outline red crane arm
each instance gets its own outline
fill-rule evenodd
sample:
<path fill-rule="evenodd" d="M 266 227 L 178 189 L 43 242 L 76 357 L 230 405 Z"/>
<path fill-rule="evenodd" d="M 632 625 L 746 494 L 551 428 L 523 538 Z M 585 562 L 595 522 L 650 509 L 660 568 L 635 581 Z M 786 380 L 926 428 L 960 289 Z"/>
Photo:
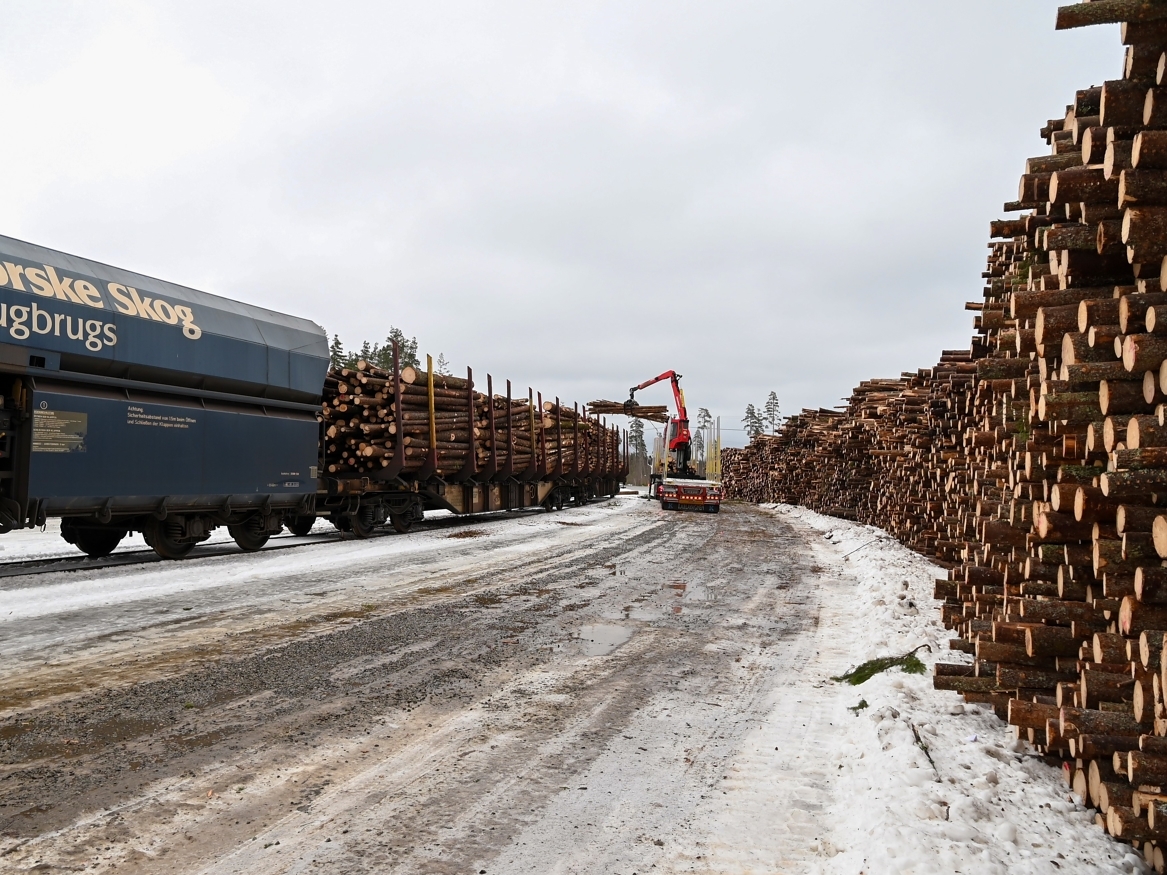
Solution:
<path fill-rule="evenodd" d="M 682 375 L 678 374 L 673 370 L 669 370 L 630 389 L 630 401 L 633 400 L 636 392 L 666 380 L 670 380 L 678 415 L 678 419 L 687 422 L 688 418 L 683 394 L 679 384 Z"/>
<path fill-rule="evenodd" d="M 686 477 L 695 476 L 689 464 L 691 449 L 691 434 L 689 430 L 687 410 L 680 384 L 681 375 L 669 370 L 630 389 L 630 396 L 625 405 L 626 412 L 633 416 L 636 405 L 635 396 L 636 392 L 666 380 L 670 381 L 677 410 L 677 416 L 671 420 L 669 432 L 665 435 L 669 451 L 675 454 L 675 460 L 671 463 L 673 476 Z"/>

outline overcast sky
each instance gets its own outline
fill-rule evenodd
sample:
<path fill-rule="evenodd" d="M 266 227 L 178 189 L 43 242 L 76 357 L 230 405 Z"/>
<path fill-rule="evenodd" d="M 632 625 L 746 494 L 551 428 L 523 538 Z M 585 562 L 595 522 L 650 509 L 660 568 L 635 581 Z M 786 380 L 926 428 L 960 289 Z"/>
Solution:
<path fill-rule="evenodd" d="M 690 407 L 706 406 L 736 429 L 745 406 L 777 390 L 785 413 L 838 403 L 859 380 L 932 365 L 943 348 L 967 348 L 972 319 L 962 302 L 980 299 L 988 223 L 1015 194 L 1024 158 L 1047 151 L 1036 131 L 1082 88 L 1122 74 L 1117 25 L 1057 34 L 1051 0 L 843 2 L 335 2 L 6 2 L 0 70 L 0 233 L 312 319 L 352 347 L 401 326 L 426 351 L 567 400 L 621 399 L 629 386 L 672 367 L 682 373 Z M 666 403 L 664 387 L 643 394 L 644 403 Z"/>

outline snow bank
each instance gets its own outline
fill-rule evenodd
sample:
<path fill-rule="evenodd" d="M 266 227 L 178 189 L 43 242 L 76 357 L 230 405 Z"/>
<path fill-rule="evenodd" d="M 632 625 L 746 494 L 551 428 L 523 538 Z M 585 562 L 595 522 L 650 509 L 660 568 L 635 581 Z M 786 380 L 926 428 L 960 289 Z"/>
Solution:
<path fill-rule="evenodd" d="M 1144 860 L 1093 824 L 1093 813 L 1074 800 L 1057 767 L 1046 764 L 985 706 L 964 705 L 961 695 L 932 689 L 932 664 L 967 660 L 968 656 L 946 649 L 951 633 L 944 629 L 932 594 L 933 580 L 945 572 L 899 544 L 885 532 L 789 506 L 770 506 L 767 510 L 820 533 L 822 548 L 815 557 L 824 574 L 855 579 L 851 603 L 840 607 L 824 596 L 823 622 L 850 643 L 843 649 L 854 662 L 835 671 L 819 663 L 811 667 L 821 675 L 807 679 L 827 701 L 821 705 L 836 733 L 821 738 L 820 770 L 830 777 L 829 801 L 813 817 L 816 837 L 807 871 L 826 873 L 1021 873 L 1146 871 Z M 868 659 L 905 653 L 923 643 L 932 649 L 917 653 L 928 668 L 927 675 L 912 675 L 893 669 L 855 687 L 828 679 Z"/>

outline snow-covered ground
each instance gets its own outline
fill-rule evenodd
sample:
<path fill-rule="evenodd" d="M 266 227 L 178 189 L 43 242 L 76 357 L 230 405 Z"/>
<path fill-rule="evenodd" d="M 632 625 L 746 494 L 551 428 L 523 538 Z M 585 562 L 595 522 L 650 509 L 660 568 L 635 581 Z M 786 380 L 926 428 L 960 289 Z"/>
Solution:
<path fill-rule="evenodd" d="M 302 545 L 292 550 L 267 549 L 247 554 L 230 550 L 203 558 L 23 576 L 0 579 L 0 680 L 25 674 L 51 651 L 57 665 L 68 659 L 88 660 L 92 643 L 104 644 L 114 637 L 173 627 L 175 612 L 188 612 L 194 635 L 208 634 L 195 628 L 203 618 L 222 617 L 253 622 L 256 614 L 284 615 L 290 600 L 310 600 L 316 609 L 351 607 L 395 589 L 417 589 L 452 566 L 482 566 L 487 560 L 506 566 L 536 555 L 601 537 L 607 532 L 628 533 L 623 523 L 611 529 L 612 518 L 626 516 L 638 500 L 628 496 L 571 510 L 570 514 L 531 512 L 500 513 L 460 520 L 457 527 L 418 528 L 406 535 L 387 534 L 367 540 L 337 539 L 330 523 L 319 519 L 311 535 L 303 539 L 284 534 L 272 540 Z M 22 530 L 0 536 L 1 562 L 81 554 L 59 536 L 59 521 L 51 520 L 44 529 Z M 233 543 L 224 526 L 206 544 Z M 118 549 L 148 549 L 135 534 Z M 178 637 L 170 631 L 163 646 L 173 647 Z M 450 516 L 441 511 L 426 514 L 428 520 Z M 340 581 L 332 580 L 338 566 L 346 569 Z"/>
<path fill-rule="evenodd" d="M 0 535 L 0 562 L 11 562 L 65 558 L 72 559 L 81 559 L 84 555 L 78 548 L 64 540 L 60 534 L 60 518 L 51 518 L 42 527 L 17 530 Z M 113 552 L 120 554 L 151 551 L 140 533 L 133 532 L 127 535 Z M 227 529 L 224 525 L 217 529 L 200 546 L 228 546 L 234 543 Z M 333 526 L 319 519 L 311 535 L 335 532 Z M 273 539 L 271 543 L 294 537 L 285 532 Z"/>
<path fill-rule="evenodd" d="M 748 843 L 755 815 L 792 790 L 786 777 L 791 766 L 818 778 L 823 790 L 812 789 L 790 803 L 790 817 L 806 825 L 821 859 L 806 870 L 824 873 L 1051 873 L 1143 870 L 1143 859 L 1093 825 L 1093 814 L 1072 796 L 1059 771 L 1044 762 L 985 706 L 964 705 L 961 695 L 932 689 L 931 665 L 968 659 L 946 647 L 951 634 L 943 628 L 932 594 L 933 580 L 944 572 L 877 529 L 819 515 L 799 507 L 768 506 L 769 511 L 821 531 L 823 571 L 856 581 L 842 600 L 824 597 L 821 624 L 838 644 L 838 653 L 814 666 L 784 698 L 817 702 L 815 718 L 823 727 L 816 763 L 746 762 L 737 778 L 739 800 L 730 799 L 727 840 Z M 905 653 L 923 643 L 932 649 L 918 652 L 930 674 L 913 676 L 893 669 L 855 687 L 828 679 L 868 659 Z M 756 732 L 758 751 L 773 750 L 767 731 L 779 735 L 785 715 L 777 714 Z"/>
<path fill-rule="evenodd" d="M 0 535 L 0 563 L 62 559 L 82 560 L 84 555 L 77 547 L 61 538 L 60 518 L 49 518 L 43 527 L 20 529 Z M 339 535 L 336 529 L 327 519 L 320 517 L 308 536 L 296 536 L 285 530 L 269 539 L 269 547 L 287 544 L 305 544 L 322 538 L 333 539 Z M 199 556 L 208 547 L 231 548 L 234 542 L 226 526 L 218 526 L 208 538 L 197 546 L 194 556 Z M 140 532 L 130 532 L 113 551 L 117 554 L 136 553 L 153 553 Z M 493 520 L 509 516 L 513 517 L 538 516 L 538 509 L 463 518 L 465 522 L 484 519 Z M 424 513 L 427 522 L 446 520 L 454 516 L 447 510 L 431 510 Z"/>
<path fill-rule="evenodd" d="M 988 710 L 932 688 L 931 664 L 968 658 L 949 650 L 931 589 L 942 571 L 878 530 L 786 506 L 729 506 L 720 517 L 662 512 L 657 504 L 626 496 L 566 513 L 511 514 L 361 542 L 333 540 L 248 555 L 223 552 L 192 561 L 54 573 L 0 580 L 0 688 L 10 704 L 0 731 L 22 753 L 0 767 L 26 770 L 0 784 L 0 823 L 7 807 L 11 833 L 0 833 L 0 867 L 74 864 L 96 849 L 105 855 L 96 871 L 242 873 L 503 872 L 513 875 L 642 873 L 1073 873 L 1141 871 L 1142 860 L 1097 827 L 1060 777 Z M 830 679 L 874 657 L 901 655 L 919 646 L 929 675 L 891 670 L 855 687 Z M 112 706 L 121 725 L 146 727 L 115 743 L 75 747 L 84 727 L 103 726 Z M 9 556 L 45 555 L 61 543 L 48 531 L 1 538 Z M 89 782 L 75 815 L 65 813 L 74 771 Z M 207 701 L 175 708 L 197 686 Z M 427 692 L 393 703 L 396 690 Z M 148 682 L 150 696 L 125 692 Z"/>

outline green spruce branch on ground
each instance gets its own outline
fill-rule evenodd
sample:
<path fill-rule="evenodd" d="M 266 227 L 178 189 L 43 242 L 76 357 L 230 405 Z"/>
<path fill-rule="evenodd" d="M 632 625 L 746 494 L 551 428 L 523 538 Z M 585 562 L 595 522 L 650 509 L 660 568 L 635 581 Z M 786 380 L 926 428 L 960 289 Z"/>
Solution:
<path fill-rule="evenodd" d="M 845 682 L 851 685 L 861 685 L 877 674 L 898 666 L 906 673 L 913 674 L 923 674 L 927 671 L 924 663 L 915 655 L 918 650 L 926 648 L 930 650 L 929 646 L 924 644 L 903 655 L 883 657 L 867 661 L 842 675 L 830 678 L 838 682 Z"/>

